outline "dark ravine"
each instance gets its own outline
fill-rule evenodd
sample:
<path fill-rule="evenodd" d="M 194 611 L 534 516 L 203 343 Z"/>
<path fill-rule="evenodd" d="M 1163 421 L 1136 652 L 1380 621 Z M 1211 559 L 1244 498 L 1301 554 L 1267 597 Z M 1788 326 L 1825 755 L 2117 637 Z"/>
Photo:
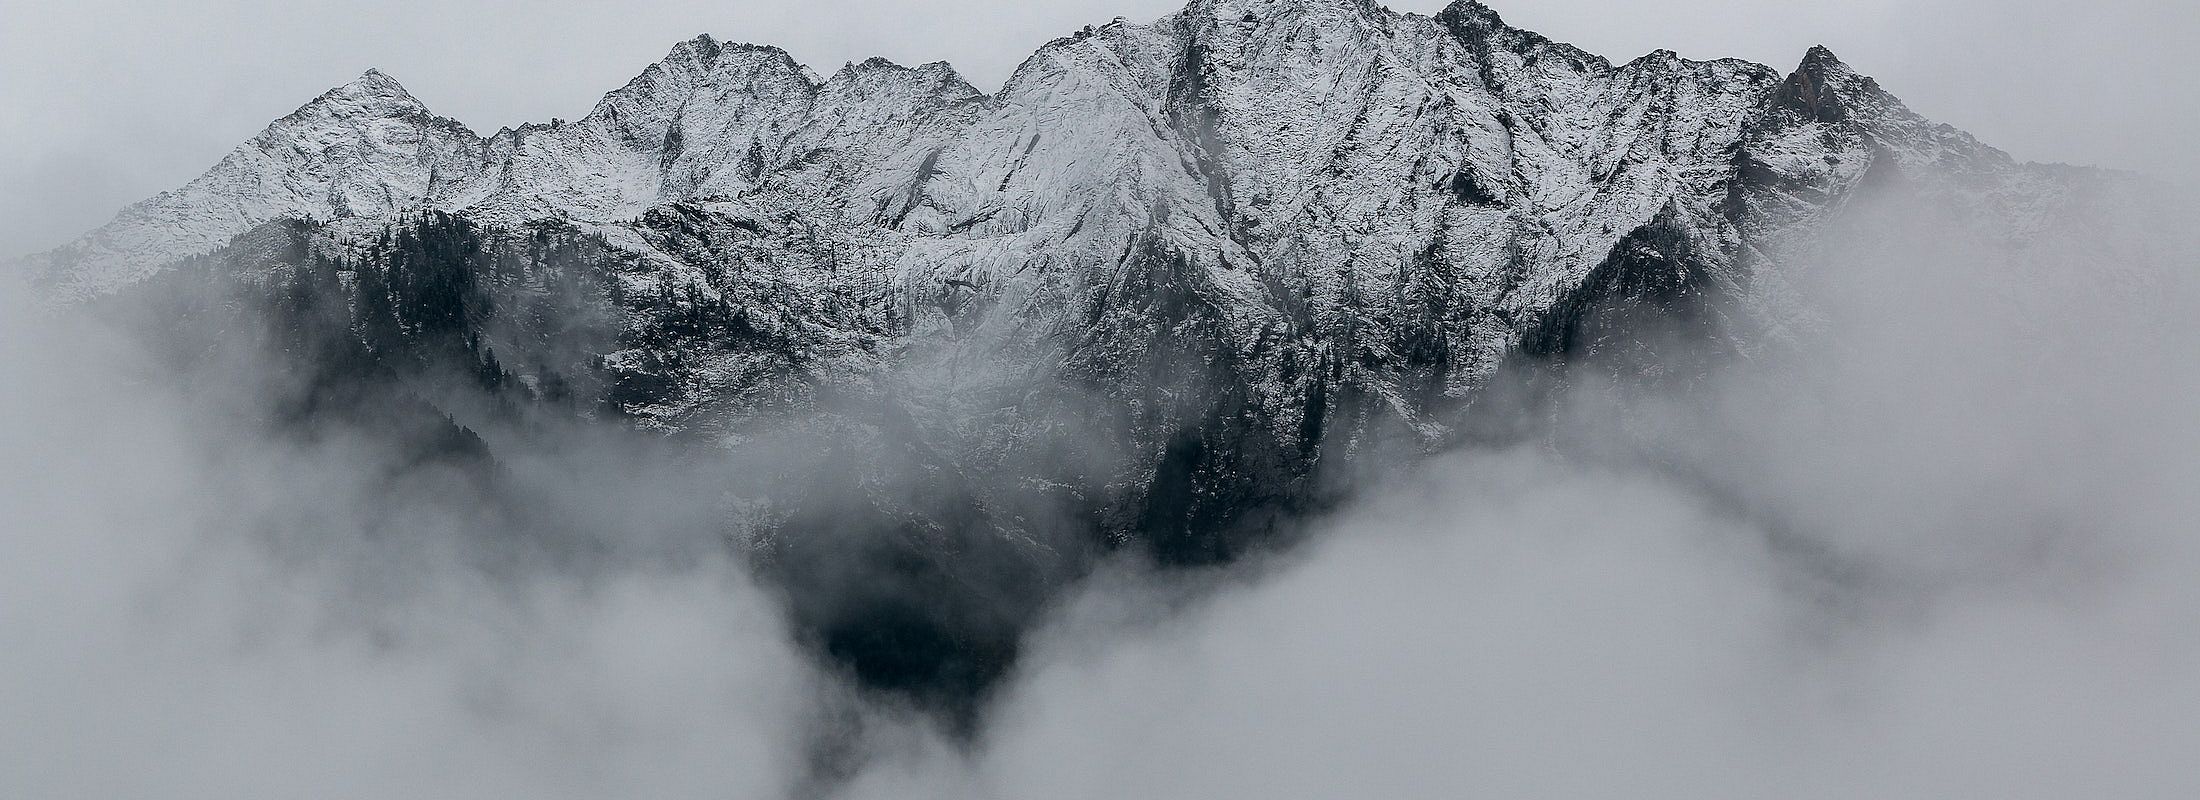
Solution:
<path fill-rule="evenodd" d="M 28 264 L 61 302 L 112 303 L 162 297 L 178 327 L 237 308 L 264 310 L 275 352 L 304 376 L 278 418 L 389 413 L 423 458 L 460 460 L 493 475 L 496 452 L 465 428 L 471 416 L 581 420 L 704 451 L 771 448 L 783 468 L 736 490 L 754 510 L 714 531 L 761 567 L 812 650 L 874 689 L 937 712 L 967 733 L 1050 599 L 1105 557 L 1135 557 L 1173 568 L 1211 568 L 1290 543 L 1304 517 L 1332 505 L 1368 474 L 1489 433 L 1476 414 L 1507 374 L 1557 375 L 1583 361 L 1639 379 L 1689 374 L 1798 322 L 1781 286 L 1859 187 L 1890 179 L 2023 236 L 2108 174 L 2028 165 L 1917 114 L 1820 47 L 1789 75 L 1742 61 L 1690 62 L 1663 51 L 1621 65 L 1513 27 L 1473 0 L 1426 18 L 1351 0 L 1201 0 L 1151 25 L 1113 24 L 1044 45 L 996 95 L 982 95 L 942 63 L 907 69 L 875 58 L 819 80 L 778 50 L 700 38 L 683 44 L 580 121 L 478 135 L 425 109 L 377 71 L 286 116 L 194 183 L 134 206 L 106 228 Z"/>

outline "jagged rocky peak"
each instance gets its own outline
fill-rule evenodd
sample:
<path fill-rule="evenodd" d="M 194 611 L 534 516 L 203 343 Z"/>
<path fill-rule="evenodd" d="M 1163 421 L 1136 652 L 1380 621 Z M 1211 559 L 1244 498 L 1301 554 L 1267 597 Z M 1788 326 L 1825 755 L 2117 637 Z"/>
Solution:
<path fill-rule="evenodd" d="M 606 95 L 589 118 L 613 121 L 643 119 L 662 124 L 689 110 L 756 101 L 795 102 L 806 100 L 818 83 L 808 70 L 780 48 L 734 43 L 723 43 L 705 33 L 675 46 L 670 53 L 624 86 Z"/>
<path fill-rule="evenodd" d="M 318 101 L 324 103 L 338 103 L 360 108 L 394 109 L 426 111 L 425 107 L 415 98 L 393 77 L 376 68 L 369 68 L 358 78 L 323 94 Z"/>
<path fill-rule="evenodd" d="M 1888 94 L 1875 79 L 1860 72 L 1844 61 L 1828 46 L 1820 44 L 1809 47 L 1795 72 L 1810 75 L 1821 84 L 1838 87 L 1844 91 L 1859 93 Z"/>
<path fill-rule="evenodd" d="M 1841 60 L 1829 47 L 1814 45 L 1768 100 L 1768 112 L 1787 114 L 1802 121 L 1878 129 L 1881 138 L 1893 143 L 1895 139 L 1960 137 L 1965 144 L 1949 143 L 1957 148 L 1990 150 L 1952 127 L 1932 122 L 1917 113 L 1873 79 Z"/>
<path fill-rule="evenodd" d="M 1276 81 L 1302 81 L 1297 93 L 1318 93 L 1325 83 L 1354 81 L 1359 70 L 1386 49 L 1380 42 L 1398 36 L 1400 16 L 1369 0 L 1197 0 L 1178 15 L 1188 31 L 1186 65 L 1211 70 L 1246 70 L 1260 73 Z M 1292 99 L 1279 95 L 1276 100 Z"/>
<path fill-rule="evenodd" d="M 1948 175 L 2015 174 L 2023 166 L 2003 151 L 1986 145 L 1962 130 L 1923 117 L 1871 78 L 1842 61 L 1827 46 L 1813 46 L 1768 100 L 1766 117 L 1759 125 L 1760 138 L 1773 139 L 1805 129 L 1817 129 L 1850 151 L 1867 151 L 1873 159 L 1900 167 L 1915 177 L 1929 173 Z"/>
<path fill-rule="evenodd" d="M 329 90 L 267 127 L 253 140 L 267 146 L 295 144 L 303 148 L 327 148 L 338 145 L 347 134 L 365 134 L 363 146 L 402 149 L 423 137 L 433 137 L 453 142 L 467 143 L 479 139 L 464 123 L 435 115 L 394 78 L 378 69 L 368 69 L 359 78 Z"/>
<path fill-rule="evenodd" d="M 1825 123 L 1842 122 L 1850 114 L 1842 97 L 1865 93 L 1880 94 L 1877 83 L 1857 73 L 1822 44 L 1810 48 L 1801 64 L 1782 83 L 1774 100 L 1776 106 L 1798 113 L 1807 119 Z"/>
<path fill-rule="evenodd" d="M 456 121 L 438 118 L 394 78 L 378 69 L 370 68 L 357 78 L 327 91 L 270 125 L 260 135 L 299 135 L 292 131 L 300 125 L 321 125 L 368 124 L 375 120 L 418 120 L 446 127 L 465 128 Z"/>
<path fill-rule="evenodd" d="M 1389 11 L 1371 0 L 1193 0 L 1181 14 L 1184 18 L 1246 25 L 1289 25 L 1299 23 L 1326 21 L 1330 22 L 1376 20 L 1390 15 Z"/>
<path fill-rule="evenodd" d="M 723 46 L 712 34 L 702 33 L 675 46 L 665 61 L 686 60 L 703 63 L 714 62 L 724 50 Z"/>
<path fill-rule="evenodd" d="M 828 94 L 848 94 L 853 99 L 879 98 L 902 99 L 919 98 L 949 103 L 982 98 L 985 94 L 969 83 L 952 65 L 940 60 L 913 67 L 904 66 L 883 57 L 873 57 L 860 62 L 850 62 L 825 81 L 821 91 Z"/>
<path fill-rule="evenodd" d="M 1924 121 L 1820 47 L 1790 76 L 1740 61 L 1692 62 L 1662 50 L 1623 65 L 1508 24 L 1484 2 L 1460 0 L 1433 17 L 1394 13 L 1369 0 L 1197 0 L 1153 24 L 1103 24 L 1041 47 L 991 99 L 942 62 L 909 67 L 869 58 L 822 78 L 776 47 L 725 42 L 705 34 L 680 43 L 575 123 L 521 126 L 484 140 L 456 122 L 434 116 L 389 76 L 373 69 L 280 120 L 194 183 L 139 205 L 47 265 L 89 292 L 126 284 L 177 257 L 205 251 L 258 224 L 287 217 L 368 229 L 410 211 L 443 210 L 505 227 L 554 218 L 618 233 L 652 209 L 671 203 L 743 197 L 751 216 L 808 215 L 851 242 L 910 233 L 938 243 L 898 241 L 897 274 L 1019 272 L 1023 261 L 1112 262 L 1121 235 L 1158 224 L 1173 230 L 1171 246 L 1220 264 L 1266 263 L 1285 277 L 1334 276 L 1346 266 L 1401 281 L 1401 258 L 1438 258 L 1472 279 L 1451 282 L 1528 312 L 1593 267 L 1608 246 L 1677 197 L 1707 226 L 1731 179 L 1754 162 L 1829 192 L 1847 184 L 1823 174 L 1828 153 L 1846 174 L 1877 145 L 1913 162 L 1967 161 L 1999 170 L 1991 149 Z M 1043 231 L 1057 234 L 988 245 L 961 243 Z M 1512 224 L 1501 212 L 1545 220 L 1530 230 Z M 1079 251 L 1058 237 L 1081 232 Z"/>
<path fill-rule="evenodd" d="M 1477 0 L 1458 0 L 1439 12 L 1436 18 L 1454 37 L 1487 64 L 1493 49 L 1519 56 L 1530 56 L 1548 53 L 1560 59 L 1573 69 L 1599 71 L 1611 69 L 1609 61 L 1603 57 L 1562 42 L 1555 41 L 1535 32 L 1517 28 L 1506 23 L 1496 10 Z"/>
<path fill-rule="evenodd" d="M 1479 0 L 1455 0 L 1438 13 L 1439 17 L 1456 23 L 1488 28 L 1507 27 L 1497 12 Z"/>

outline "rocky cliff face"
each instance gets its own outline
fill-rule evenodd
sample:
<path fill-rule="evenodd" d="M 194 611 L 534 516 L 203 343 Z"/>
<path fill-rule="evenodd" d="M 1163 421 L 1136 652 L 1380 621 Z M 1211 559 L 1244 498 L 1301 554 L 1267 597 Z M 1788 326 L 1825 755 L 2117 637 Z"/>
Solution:
<path fill-rule="evenodd" d="M 285 221 L 342 266 L 354 307 L 384 288 L 391 234 L 434 212 L 490 232 L 462 278 L 488 287 L 467 318 L 476 350 L 494 350 L 517 385 L 573 387 L 640 427 L 739 443 L 801 427 L 821 453 L 863 453 L 834 470 L 848 485 L 782 495 L 757 541 L 793 574 L 823 646 L 880 683 L 979 686 L 1006 660 L 1031 602 L 1098 548 L 1140 546 L 1165 563 L 1216 563 L 1270 540 L 1362 454 L 1441 447 L 1504 363 L 1612 353 L 1650 360 L 1634 331 L 1666 323 L 1742 352 L 1811 321 L 1787 293 L 1783 267 L 1809 255 L 1814 231 L 1860 191 L 1894 181 L 2023 236 L 2049 225 L 2098 174 L 2028 165 L 1920 116 L 1820 47 L 1789 74 L 1742 61 L 1691 62 L 1663 50 L 1621 65 L 1508 25 L 1479 1 L 1462 0 L 1435 17 L 1394 13 L 1365 0 L 1196 0 L 1163 20 L 1093 27 L 1042 46 L 995 95 L 982 94 L 942 63 L 909 68 L 874 59 L 821 78 L 777 49 L 694 38 L 602 100 L 586 118 L 478 135 L 425 109 L 387 76 L 372 71 L 276 122 L 194 182 L 129 208 L 110 224 L 30 265 L 63 298 L 112 294 L 267 224 Z M 544 276 L 585 276 L 604 335 L 551 345 L 540 324 Z M 844 541 L 802 532 L 864 529 L 907 582 L 853 585 Z M 532 252 L 590 253 L 549 272 L 488 270 L 532 236 Z"/>

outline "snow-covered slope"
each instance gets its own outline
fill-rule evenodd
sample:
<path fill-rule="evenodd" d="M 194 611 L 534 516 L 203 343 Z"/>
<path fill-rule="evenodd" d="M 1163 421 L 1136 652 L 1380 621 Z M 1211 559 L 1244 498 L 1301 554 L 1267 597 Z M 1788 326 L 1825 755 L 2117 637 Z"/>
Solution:
<path fill-rule="evenodd" d="M 1508 25 L 1477 0 L 1461 0 L 1435 17 L 1394 13 L 1366 0 L 1198 0 L 1153 24 L 1114 22 L 1045 44 L 991 97 L 941 63 L 908 69 L 876 58 L 821 77 L 777 49 L 698 38 L 681 44 L 581 119 L 480 135 L 430 113 L 387 76 L 372 71 L 273 124 L 196 181 L 127 209 L 114 222 L 30 264 L 62 298 L 108 293 L 274 219 L 311 220 L 339 240 L 366 241 L 405 215 L 435 209 L 512 230 L 542 220 L 602 235 L 642 267 L 620 271 L 628 295 L 726 306 L 769 335 L 770 347 L 717 346 L 673 359 L 640 349 L 606 354 L 611 369 L 662 370 L 668 390 L 626 409 L 650 425 L 683 429 L 836 381 L 875 391 L 882 366 L 902 366 L 894 392 L 939 403 L 993 403 L 1040 380 L 1073 379 L 1132 407 L 1159 428 L 1197 426 L 1215 403 L 1238 403 L 1289 452 L 1384 421 L 1434 440 L 1447 430 L 1430 408 L 1469 394 L 1526 343 L 1539 350 L 1596 346 L 1566 332 L 1629 286 L 1672 285 L 1736 296 L 1774 332 L 1805 315 L 1785 300 L 1781 265 L 1808 253 L 1815 224 L 1881 175 L 1998 221 L 2016 238 L 2048 224 L 2088 175 L 2028 165 L 1917 114 L 1820 47 L 1791 74 L 1736 60 L 1694 62 L 1661 50 L 1622 65 Z M 636 306 L 628 321 L 641 330 L 656 311 Z M 1145 397 L 1170 380 L 1170 402 Z"/>
<path fill-rule="evenodd" d="M 432 205 L 455 189 L 478 181 L 487 164 L 481 139 L 457 121 L 434 116 L 389 76 L 371 69 L 358 79 L 324 94 L 266 128 L 196 180 L 125 209 L 113 221 L 68 246 L 32 260 L 64 297 L 105 293 L 148 277 L 179 257 L 208 252 L 260 224 L 286 218 L 349 222 L 359 231 L 375 228 L 403 212 Z"/>

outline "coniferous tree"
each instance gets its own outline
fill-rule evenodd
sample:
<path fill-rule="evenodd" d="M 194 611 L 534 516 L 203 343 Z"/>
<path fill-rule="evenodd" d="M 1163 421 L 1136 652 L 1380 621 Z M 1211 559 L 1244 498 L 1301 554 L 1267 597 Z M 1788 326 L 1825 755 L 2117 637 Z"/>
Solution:
<path fill-rule="evenodd" d="M 367 348 L 378 355 L 386 358 L 402 351 L 403 334 L 387 271 L 373 264 L 361 264 L 356 268 L 358 299 L 359 334 Z"/>

